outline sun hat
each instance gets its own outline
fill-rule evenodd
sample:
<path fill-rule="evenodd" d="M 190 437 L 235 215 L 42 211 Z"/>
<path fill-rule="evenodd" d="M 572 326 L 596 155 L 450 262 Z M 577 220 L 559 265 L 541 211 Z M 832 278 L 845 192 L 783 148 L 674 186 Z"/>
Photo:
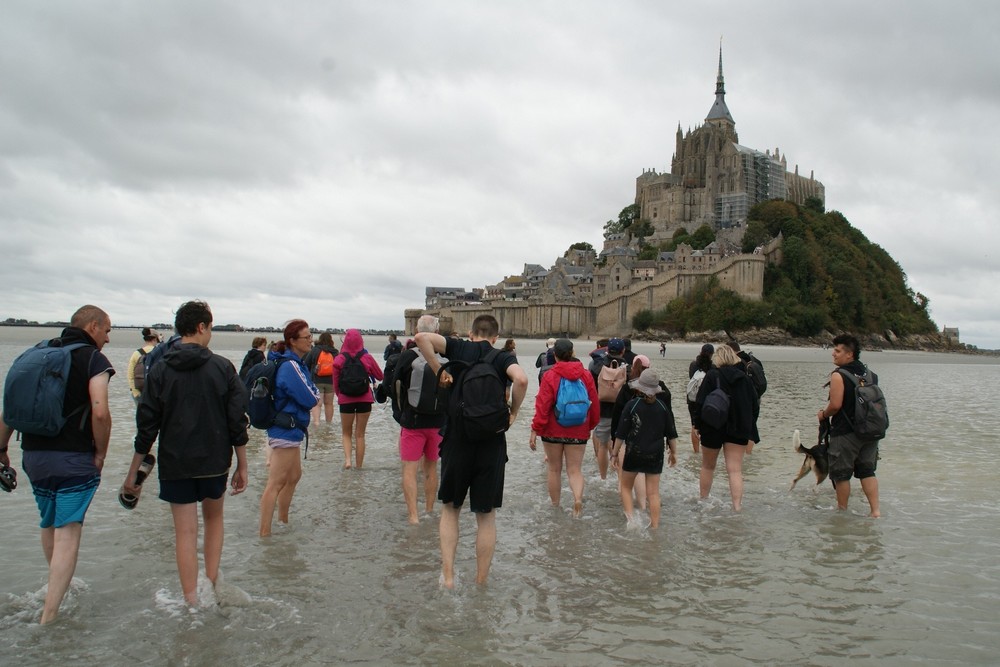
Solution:
<path fill-rule="evenodd" d="M 650 368 L 651 364 L 649 358 L 645 355 L 639 354 L 634 358 L 633 363 L 637 363 L 645 369 Z"/>
<path fill-rule="evenodd" d="M 630 388 L 641 392 L 649 396 L 655 396 L 660 391 L 658 374 L 653 368 L 648 368 L 643 371 L 638 379 L 634 380 L 629 383 Z"/>
<path fill-rule="evenodd" d="M 548 348 L 552 348 L 555 344 L 557 339 L 549 337 L 546 342 L 546 347 Z"/>

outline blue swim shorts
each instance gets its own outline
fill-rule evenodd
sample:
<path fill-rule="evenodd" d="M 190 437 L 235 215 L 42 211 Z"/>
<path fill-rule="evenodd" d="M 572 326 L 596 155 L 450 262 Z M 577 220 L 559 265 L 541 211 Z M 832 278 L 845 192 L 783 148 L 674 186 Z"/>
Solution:
<path fill-rule="evenodd" d="M 60 528 L 75 522 L 82 523 L 102 478 L 98 475 L 90 477 L 62 478 L 49 477 L 32 483 L 34 495 L 41 516 L 40 528 Z"/>

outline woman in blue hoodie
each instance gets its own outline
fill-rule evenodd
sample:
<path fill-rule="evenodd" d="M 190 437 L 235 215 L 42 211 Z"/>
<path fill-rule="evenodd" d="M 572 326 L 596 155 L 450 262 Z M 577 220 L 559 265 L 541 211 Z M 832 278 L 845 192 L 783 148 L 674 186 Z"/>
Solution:
<path fill-rule="evenodd" d="M 268 428 L 269 466 L 268 480 L 261 499 L 260 536 L 265 537 L 271 535 L 271 527 L 275 505 L 278 509 L 278 520 L 283 523 L 288 524 L 290 507 L 295 488 L 301 476 L 301 465 L 299 451 L 309 423 L 311 410 L 320 402 L 320 394 L 302 360 L 313 346 L 313 338 L 309 325 L 303 320 L 297 319 L 289 322 L 284 328 L 283 339 L 268 356 L 270 362 L 279 364 L 276 374 L 274 397 L 277 410 L 292 415 L 293 423 L 302 427 L 284 428 L 276 425 Z"/>

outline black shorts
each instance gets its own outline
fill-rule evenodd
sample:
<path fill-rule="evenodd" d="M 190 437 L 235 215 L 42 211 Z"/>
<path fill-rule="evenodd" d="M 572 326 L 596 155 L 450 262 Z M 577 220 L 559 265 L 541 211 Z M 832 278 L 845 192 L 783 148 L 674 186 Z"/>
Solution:
<path fill-rule="evenodd" d="M 450 442 L 447 435 L 441 446 L 441 476 L 438 499 L 457 508 L 462 507 L 468 494 L 471 512 L 486 513 L 502 506 L 505 465 L 508 459 L 505 437 L 501 436 L 490 442 L 478 443 Z"/>
<path fill-rule="evenodd" d="M 698 408 L 698 404 L 696 402 L 686 401 L 687 406 L 692 426 L 696 428 L 696 420 Z"/>
<path fill-rule="evenodd" d="M 187 504 L 199 502 L 209 499 L 218 499 L 224 496 L 228 479 L 228 473 L 213 477 L 185 479 L 179 480 L 160 480 L 160 486 L 159 499 L 176 504 Z"/>
<path fill-rule="evenodd" d="M 342 414 L 353 414 L 370 413 L 372 408 L 372 404 L 368 402 L 355 402 L 351 403 L 343 403 L 339 404 L 339 412 Z"/>

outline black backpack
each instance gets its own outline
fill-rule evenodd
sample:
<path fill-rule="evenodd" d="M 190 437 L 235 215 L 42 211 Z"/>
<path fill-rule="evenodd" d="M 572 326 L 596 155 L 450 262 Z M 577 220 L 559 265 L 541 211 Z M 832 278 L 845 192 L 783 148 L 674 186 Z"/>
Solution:
<path fill-rule="evenodd" d="M 493 363 L 501 351 L 493 349 L 472 363 L 460 360 L 451 360 L 442 366 L 437 375 L 438 380 L 446 369 L 455 379 L 450 391 L 448 413 L 448 430 L 454 428 L 463 439 L 473 442 L 487 440 L 505 432 L 509 427 L 510 411 L 505 398 L 506 381 L 497 370 Z"/>
<path fill-rule="evenodd" d="M 859 376 L 842 369 L 838 369 L 843 377 L 853 383 L 855 392 L 854 413 L 854 420 L 848 419 L 856 435 L 860 438 L 867 440 L 876 440 L 884 438 L 889 425 L 889 421 L 885 396 L 878 384 L 877 375 L 866 368 L 864 374 Z"/>
<path fill-rule="evenodd" d="M 393 353 L 386 359 L 383 371 L 383 378 L 379 385 L 374 389 L 374 397 L 376 402 L 383 404 L 388 400 L 392 405 L 394 416 L 398 413 L 399 409 L 394 394 L 393 385 L 395 381 L 395 371 L 402 353 Z"/>
<path fill-rule="evenodd" d="M 289 359 L 280 358 L 274 361 L 266 361 L 252 366 L 247 373 L 245 384 L 249 392 L 248 417 L 252 427 L 265 430 L 273 426 L 289 429 L 298 428 L 306 431 L 308 424 L 296 424 L 293 414 L 279 411 L 276 405 L 274 397 L 274 391 L 276 387 L 276 375 L 279 367 Z"/>
<path fill-rule="evenodd" d="M 758 399 L 767 391 L 767 382 L 764 370 L 762 365 L 750 352 L 745 353 L 747 358 L 743 360 L 744 368 L 756 392 Z"/>
<path fill-rule="evenodd" d="M 347 396 L 356 397 L 364 396 L 368 392 L 370 385 L 370 380 L 368 372 L 361 361 L 364 351 L 360 351 L 357 355 L 352 355 L 345 352 L 340 352 L 345 360 L 340 372 L 338 386 L 340 392 Z"/>

